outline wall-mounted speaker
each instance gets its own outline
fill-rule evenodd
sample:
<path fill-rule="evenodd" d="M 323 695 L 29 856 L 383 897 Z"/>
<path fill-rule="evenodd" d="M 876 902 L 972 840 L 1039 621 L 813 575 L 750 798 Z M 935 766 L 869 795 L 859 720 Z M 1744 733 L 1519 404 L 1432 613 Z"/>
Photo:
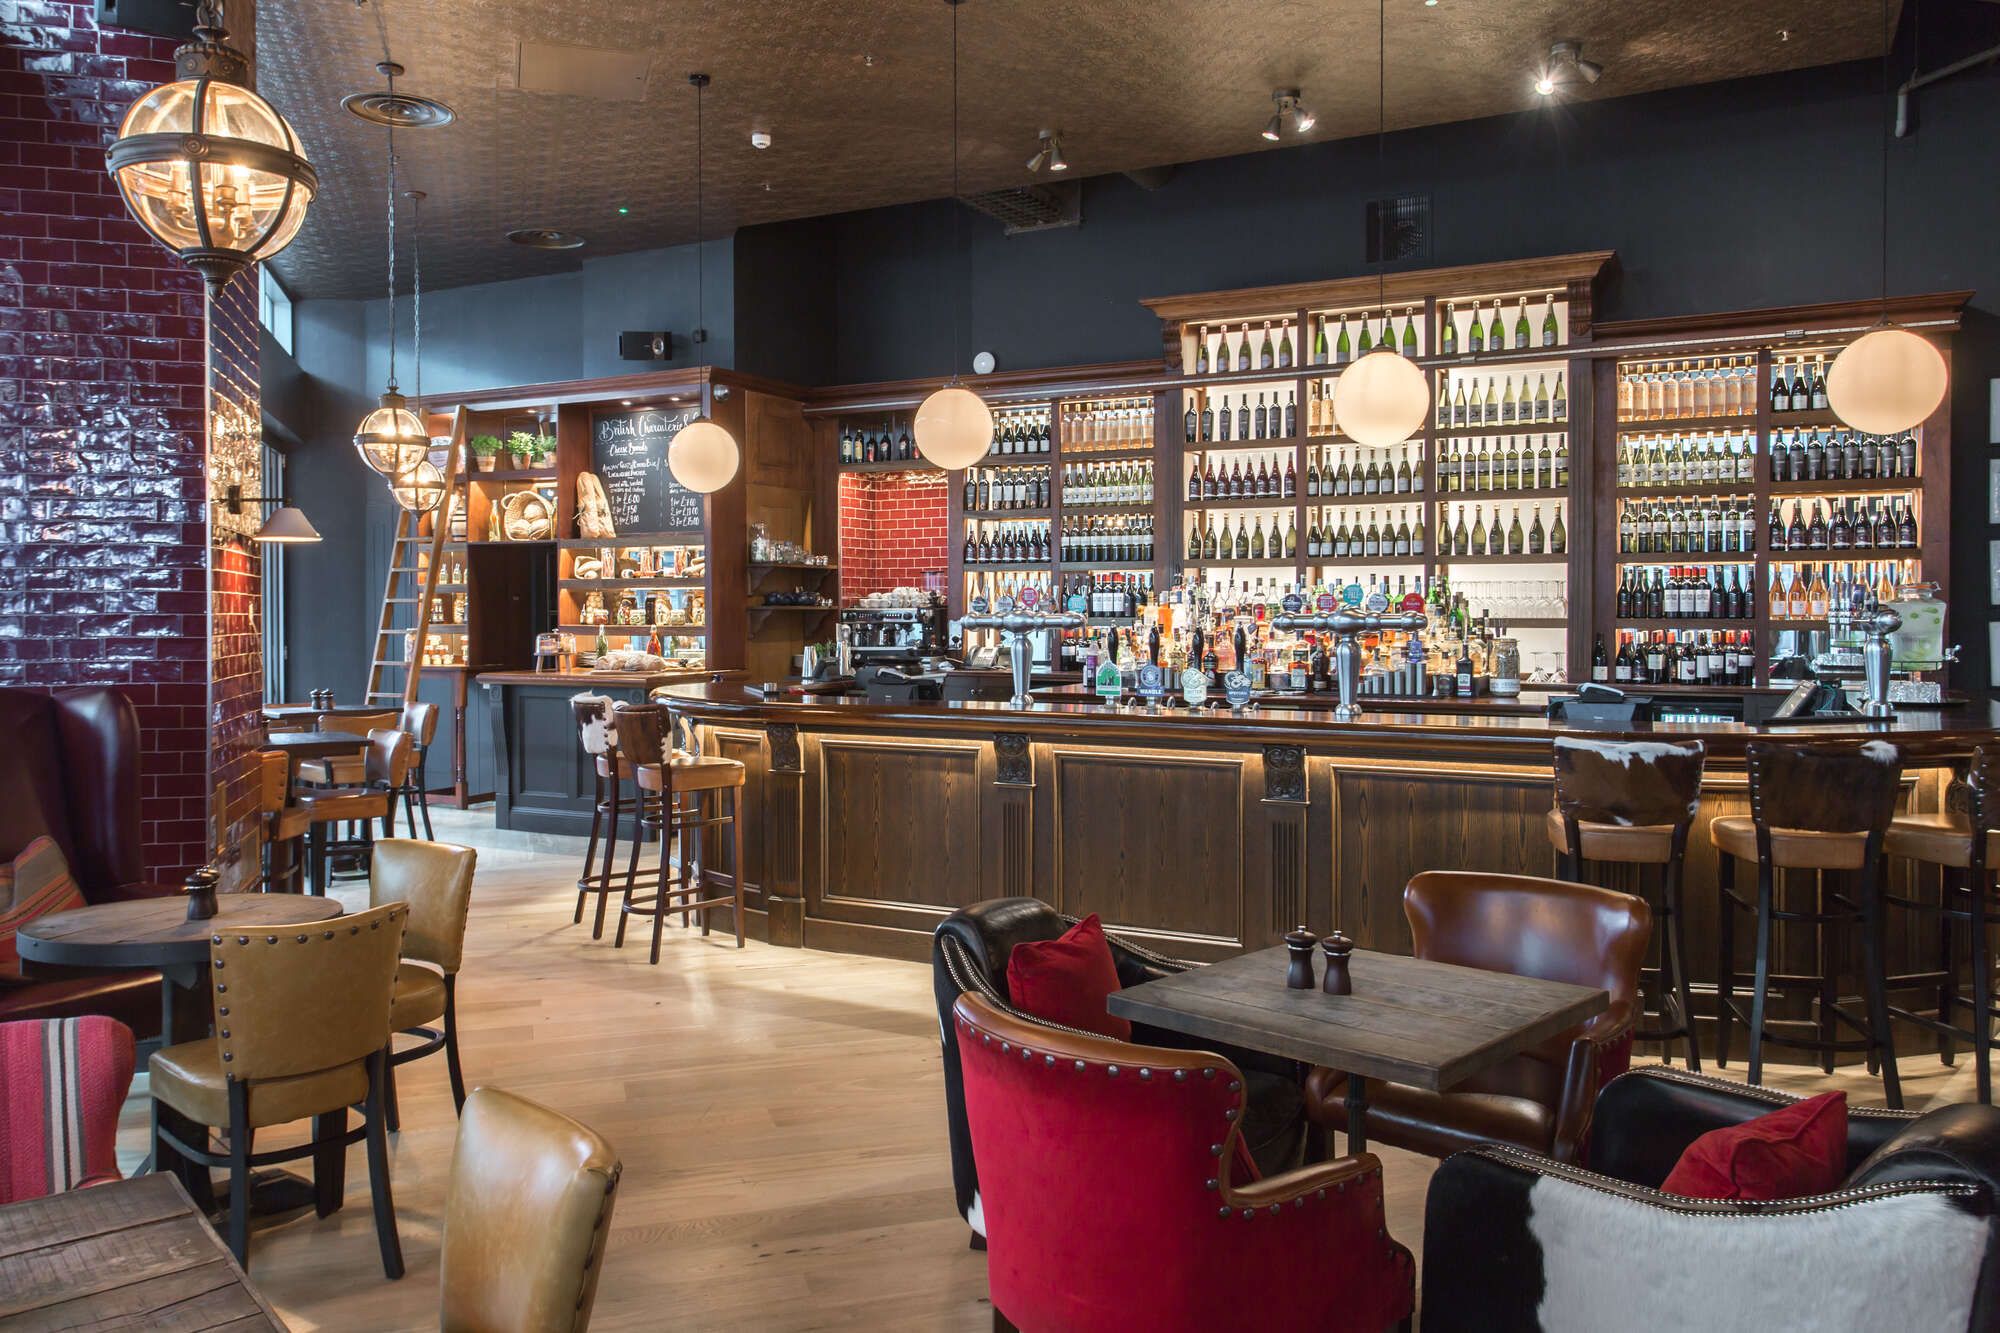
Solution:
<path fill-rule="evenodd" d="M 194 25 L 194 0 L 95 0 L 95 21 L 100 28 L 115 28 L 183 41 L 191 39 Z"/>
<path fill-rule="evenodd" d="M 633 360 L 668 360 L 672 354 L 672 335 L 666 331 L 625 331 L 619 335 L 619 354 L 622 359 Z"/>

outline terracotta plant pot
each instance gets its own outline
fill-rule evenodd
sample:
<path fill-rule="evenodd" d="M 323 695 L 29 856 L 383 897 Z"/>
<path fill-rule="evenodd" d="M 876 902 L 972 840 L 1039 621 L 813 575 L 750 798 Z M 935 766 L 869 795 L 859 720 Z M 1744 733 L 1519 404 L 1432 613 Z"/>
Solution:
<path fill-rule="evenodd" d="M 475 455 L 475 464 L 478 471 L 485 472 L 490 472 L 494 471 L 498 460 L 496 455 Z"/>

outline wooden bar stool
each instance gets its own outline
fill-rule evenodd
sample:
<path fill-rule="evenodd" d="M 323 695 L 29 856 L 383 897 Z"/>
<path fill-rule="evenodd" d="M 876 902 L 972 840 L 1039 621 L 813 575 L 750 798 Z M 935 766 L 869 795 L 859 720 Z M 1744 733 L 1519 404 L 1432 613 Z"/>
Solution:
<path fill-rule="evenodd" d="M 1765 1041 L 1820 1053 L 1822 1072 L 1831 1072 L 1835 1052 L 1861 1049 L 1880 1064 L 1888 1106 L 1900 1109 L 1902 1100 L 1887 1006 L 1883 948 L 1882 848 L 1900 794 L 1901 753 L 1889 742 L 1811 744 L 1752 741 L 1746 748 L 1751 815 L 1715 817 L 1708 829 L 1719 854 L 1718 985 L 1718 1063 L 1726 1064 L 1732 1020 L 1742 1020 L 1749 1028 L 1748 1082 L 1761 1085 Z M 1833 929 L 1847 924 L 1860 929 L 1864 1022 L 1843 1008 L 1834 961 Z M 1774 929 L 1778 922 L 1799 922 L 1815 928 L 1816 973 L 1786 974 L 1773 971 Z M 1754 979 L 1748 1015 L 1735 1002 L 1734 918 L 1739 909 L 1755 917 Z M 1814 871 L 1817 899 L 1813 911 L 1780 910 L 1776 905 L 1776 872 L 1787 869 Z M 1818 1011 L 1813 1019 L 1776 1020 L 1767 1015 L 1771 990 L 1814 992 Z M 1757 893 L 1753 902 L 1734 892 L 1735 860 L 1757 862 Z M 1827 871 L 1854 873 L 1859 890 L 1851 897 L 1828 884 Z M 1813 1037 L 1789 1037 L 1772 1030 L 1780 1023 L 1814 1025 Z M 1835 1023 L 1845 1023 L 1864 1034 L 1857 1040 L 1839 1040 Z"/>
<path fill-rule="evenodd" d="M 629 892 L 625 883 L 613 887 L 612 868 L 616 852 L 618 818 L 634 805 L 648 800 L 633 781 L 631 798 L 626 795 L 626 781 L 631 778 L 630 766 L 624 763 L 619 750 L 617 721 L 621 712 L 606 695 L 578 694 L 570 699 L 583 750 L 591 757 L 594 782 L 592 818 L 583 871 L 576 882 L 577 898 L 572 924 L 581 924 L 587 896 L 597 894 L 598 900 L 591 932 L 594 940 L 602 937 L 608 896 L 614 892 Z M 634 823 L 634 844 L 627 868 L 626 881 L 638 880 L 636 887 L 653 887 L 654 872 L 646 871 L 642 877 L 636 866 L 638 841 L 645 827 L 657 827 L 657 820 L 648 823 L 642 815 Z M 601 839 L 603 858 L 598 860 Z"/>
<path fill-rule="evenodd" d="M 1656 965 L 1641 971 L 1658 987 L 1660 1027 L 1637 1032 L 1639 1040 L 1665 1042 L 1682 1038 L 1690 1071 L 1700 1071 L 1699 1044 L 1694 1030 L 1682 890 L 1686 843 L 1697 808 L 1706 752 L 1703 743 L 1615 743 L 1560 736 L 1554 743 L 1554 804 L 1546 820 L 1547 835 L 1561 861 L 1563 878 L 1586 880 L 1585 864 L 1605 862 L 1637 867 L 1661 866 L 1660 893 L 1654 904 Z"/>
<path fill-rule="evenodd" d="M 424 840 L 434 840 L 428 797 L 426 769 L 428 749 L 434 740 L 439 718 L 439 705 L 429 702 L 406 703 L 401 713 L 399 725 L 413 739 L 412 761 L 397 794 L 401 797 L 410 838 L 415 839 L 419 812 L 422 819 Z M 393 826 L 385 829 L 385 835 L 394 835 Z"/>
<path fill-rule="evenodd" d="M 627 921 L 635 913 L 653 918 L 649 962 L 658 963 L 664 919 L 678 910 L 687 926 L 691 914 L 699 914 L 702 934 L 710 934 L 710 910 L 724 905 L 732 908 L 737 947 L 743 947 L 744 867 L 742 797 L 746 784 L 746 766 L 734 760 L 699 756 L 670 749 L 668 713 L 661 705 L 629 705 L 616 713 L 621 748 L 643 798 L 633 806 L 633 854 L 636 859 L 642 822 L 656 820 L 661 836 L 661 860 L 648 897 L 635 896 L 635 878 L 628 873 L 614 947 L 622 947 Z M 728 824 L 734 840 L 729 893 L 705 897 L 716 874 L 703 855 L 708 828 Z M 728 814 L 719 813 L 721 792 L 733 794 Z M 677 858 L 677 875 L 669 876 L 669 843 Z M 659 762 L 637 762 L 639 756 L 660 756 Z"/>
<path fill-rule="evenodd" d="M 1909 910 L 1938 915 L 1940 930 L 1938 1009 L 1933 1017 L 1890 1005 L 1890 1014 L 1938 1033 L 1941 1055 L 1951 1063 L 1953 1038 L 1966 1040 L 1974 1055 L 1978 1101 L 1992 1103 L 1990 1056 L 1994 1043 L 1993 956 L 1989 929 L 2000 916 L 1993 899 L 1993 867 L 2000 862 L 2000 835 L 1993 831 L 2000 822 L 2000 747 L 1982 746 L 1975 750 L 1969 770 L 1970 810 L 1964 817 L 1952 812 L 1898 816 L 1890 824 L 1884 844 L 1887 854 L 1943 868 L 1939 902 L 1931 903 L 1885 894 L 1886 901 Z M 1960 995 L 1953 957 L 1955 922 L 1968 926 L 1971 996 Z M 1964 1027 L 1954 1023 L 1952 1014 L 1962 1005 L 1969 1015 Z"/>
<path fill-rule="evenodd" d="M 324 895 L 330 878 L 332 857 L 336 851 L 355 851 L 364 870 L 371 864 L 375 821 L 392 818 L 395 790 L 401 783 L 410 758 L 411 739 L 400 728 L 375 730 L 369 734 L 360 785 L 302 789 L 294 795 L 292 822 L 302 819 L 307 829 L 312 894 Z M 359 828 L 359 837 L 340 839 L 332 837 L 328 826 L 343 822 Z"/>

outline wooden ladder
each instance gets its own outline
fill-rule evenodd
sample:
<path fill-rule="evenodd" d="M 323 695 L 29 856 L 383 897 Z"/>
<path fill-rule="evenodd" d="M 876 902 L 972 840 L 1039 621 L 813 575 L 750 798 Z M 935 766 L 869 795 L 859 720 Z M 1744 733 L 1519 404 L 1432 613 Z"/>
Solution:
<path fill-rule="evenodd" d="M 462 503 L 460 475 L 465 448 L 466 412 L 456 408 L 444 468 L 445 492 L 433 514 L 432 532 L 427 536 L 421 532 L 421 516 L 399 507 L 377 632 L 371 654 L 366 703 L 415 703 L 422 669 L 422 651 L 429 632 L 433 600 L 440 573 L 442 548 L 448 543 L 453 507 Z M 410 627 L 396 625 L 398 607 L 414 606 L 414 638 L 405 638 Z M 400 688 L 389 688 L 388 672 L 401 671 Z M 407 655 L 406 642 L 415 644 L 415 656 Z M 427 559 L 417 558 L 428 545 Z"/>

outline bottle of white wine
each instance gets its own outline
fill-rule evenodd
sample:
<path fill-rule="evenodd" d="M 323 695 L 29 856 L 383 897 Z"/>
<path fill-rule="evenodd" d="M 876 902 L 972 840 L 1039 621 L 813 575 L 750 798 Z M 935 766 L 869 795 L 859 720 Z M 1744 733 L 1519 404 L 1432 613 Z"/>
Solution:
<path fill-rule="evenodd" d="M 1559 328 L 1553 305 L 1553 294 L 1549 293 L 1545 298 L 1544 314 L 1541 325 L 1541 341 L 1543 347 L 1553 347 L 1557 345 L 1559 337 Z"/>

